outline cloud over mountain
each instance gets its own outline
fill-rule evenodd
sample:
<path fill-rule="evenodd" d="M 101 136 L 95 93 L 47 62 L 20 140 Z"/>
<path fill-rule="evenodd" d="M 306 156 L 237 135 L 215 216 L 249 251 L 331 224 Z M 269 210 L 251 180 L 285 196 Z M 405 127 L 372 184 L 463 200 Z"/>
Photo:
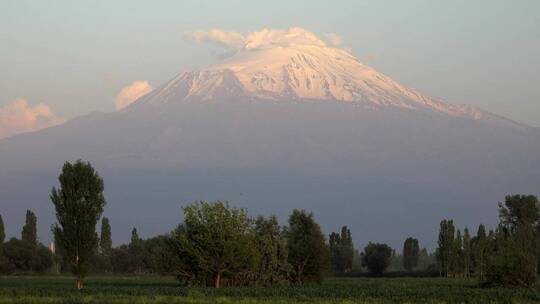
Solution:
<path fill-rule="evenodd" d="M 188 39 L 198 42 L 210 42 L 222 47 L 232 52 L 236 52 L 244 50 L 256 50 L 280 47 L 288 47 L 298 45 L 304 45 L 327 46 L 325 40 L 319 37 L 314 33 L 299 27 L 292 27 L 287 29 L 269 29 L 265 28 L 258 31 L 251 32 L 245 35 L 234 31 L 226 31 L 219 29 L 214 29 L 206 31 L 200 30 L 185 33 L 184 36 Z M 333 46 L 338 46 L 343 43 L 343 39 L 338 35 L 334 33 L 329 33 L 325 35 L 329 44 Z"/>
<path fill-rule="evenodd" d="M 133 83 L 123 88 L 116 97 L 114 101 L 115 106 L 117 110 L 123 109 L 124 108 L 140 97 L 152 91 L 153 88 L 148 81 L 134 81 Z"/>
<path fill-rule="evenodd" d="M 0 138 L 7 137 L 21 133 L 35 131 L 56 125 L 62 123 L 64 120 L 56 115 L 49 106 L 42 103 L 32 106 L 24 98 L 18 98 L 13 101 L 0 107 Z"/>

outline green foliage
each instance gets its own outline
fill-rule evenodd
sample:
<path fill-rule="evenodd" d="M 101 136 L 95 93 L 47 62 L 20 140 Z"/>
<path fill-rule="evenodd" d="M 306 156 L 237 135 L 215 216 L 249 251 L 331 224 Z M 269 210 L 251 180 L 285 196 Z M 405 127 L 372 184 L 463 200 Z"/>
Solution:
<path fill-rule="evenodd" d="M 131 239 L 129 246 L 129 252 L 131 260 L 132 271 L 137 273 L 141 273 L 143 268 L 143 247 L 142 240 L 139 236 L 136 228 L 132 228 Z"/>
<path fill-rule="evenodd" d="M 536 230 L 540 222 L 540 204 L 535 196 L 529 195 L 514 195 L 512 196 L 506 196 L 504 204 L 499 202 L 499 212 L 500 224 L 493 238 L 486 271 L 486 284 L 492 284 L 510 286 L 532 286 L 536 280 L 538 263 L 537 250 L 537 240 Z"/>
<path fill-rule="evenodd" d="M 329 241 L 330 259 L 334 273 L 339 274 L 347 273 L 351 271 L 353 266 L 354 254 L 354 247 L 351 233 L 347 226 L 343 226 L 341 230 L 341 234 L 332 232 L 329 237 Z"/>
<path fill-rule="evenodd" d="M 436 250 L 436 257 L 439 264 L 440 270 L 444 276 L 448 276 L 450 272 L 451 268 L 452 259 L 455 252 L 455 230 L 453 220 L 444 220 L 440 222 L 440 227 L 438 241 L 438 247 Z"/>
<path fill-rule="evenodd" d="M 178 274 L 189 280 L 195 280 L 202 284 L 209 284 L 208 276 L 212 278 L 211 282 L 217 288 L 221 287 L 224 274 L 230 277 L 254 266 L 254 240 L 250 221 L 245 210 L 228 207 L 228 203 L 219 201 L 211 203 L 201 201 L 189 205 L 183 208 L 184 212 L 185 224 L 177 229 L 174 234 L 175 250 L 183 261 L 183 268 L 178 270 Z"/>
<path fill-rule="evenodd" d="M 484 280 L 485 276 L 485 270 L 487 261 L 488 249 L 488 238 L 486 232 L 485 225 L 480 224 L 478 229 L 477 234 L 471 241 L 472 259 L 472 273 L 481 280 Z"/>
<path fill-rule="evenodd" d="M 3 271 L 8 273 L 17 272 L 43 272 L 52 267 L 52 255 L 48 248 L 40 244 L 36 246 L 26 241 L 19 240 L 14 237 L 4 244 L 4 250 L 3 254 L 5 259 L 3 267 Z"/>
<path fill-rule="evenodd" d="M 410 271 L 418 266 L 419 257 L 420 251 L 419 243 L 417 239 L 410 237 L 405 240 L 403 248 L 403 266 L 405 270 Z"/>
<path fill-rule="evenodd" d="M 111 228 L 109 219 L 107 217 L 103 217 L 102 219 L 100 239 L 100 244 L 99 242 L 101 253 L 106 255 L 109 254 L 112 248 L 112 243 Z"/>
<path fill-rule="evenodd" d="M 257 284 L 264 286 L 269 286 L 287 283 L 291 268 L 288 262 L 288 253 L 287 242 L 284 231 L 279 225 L 276 217 L 272 215 L 269 219 L 259 216 L 255 222 L 254 229 L 258 260 L 257 266 Z"/>
<path fill-rule="evenodd" d="M 5 240 L 6 235 L 5 234 L 5 229 L 3 220 L 1 214 L 0 217 L 0 256 L 2 251 L 2 246 Z"/>
<path fill-rule="evenodd" d="M 77 289 L 83 288 L 83 280 L 90 268 L 90 261 L 98 247 L 98 237 L 96 231 L 96 225 L 102 213 L 106 203 L 103 194 L 103 181 L 90 163 L 79 160 L 73 164 L 66 162 L 59 177 L 60 189 L 53 188 L 50 197 L 55 208 L 58 222 L 52 229 L 55 236 L 57 247 L 60 247 L 65 259 L 70 262 L 72 273 L 77 277 Z"/>
<path fill-rule="evenodd" d="M 21 235 L 21 240 L 26 242 L 34 246 L 37 246 L 37 218 L 35 214 L 30 210 L 27 210 L 26 215 L 25 225 L 23 227 Z"/>
<path fill-rule="evenodd" d="M 377 276 L 383 274 L 390 264 L 391 259 L 393 250 L 389 246 L 385 244 L 375 243 L 370 242 L 364 249 L 362 256 L 362 265 L 366 267 L 372 275 Z"/>
<path fill-rule="evenodd" d="M 329 263 L 329 252 L 324 235 L 321 231 L 320 227 L 313 218 L 313 214 L 298 210 L 294 210 L 289 219 L 289 226 L 287 232 L 288 249 L 289 253 L 288 260 L 292 268 L 292 277 L 293 283 L 302 284 L 317 282 L 321 282 L 323 278 L 323 273 L 328 269 Z"/>
<path fill-rule="evenodd" d="M 487 261 L 486 278 L 484 282 L 485 285 L 500 285 L 508 287 L 529 287 L 534 285 L 536 281 L 536 267 L 537 261 L 535 255 L 530 252 L 519 249 L 518 241 L 509 233 L 500 228 L 496 234 L 493 246 L 493 250 L 490 254 Z"/>

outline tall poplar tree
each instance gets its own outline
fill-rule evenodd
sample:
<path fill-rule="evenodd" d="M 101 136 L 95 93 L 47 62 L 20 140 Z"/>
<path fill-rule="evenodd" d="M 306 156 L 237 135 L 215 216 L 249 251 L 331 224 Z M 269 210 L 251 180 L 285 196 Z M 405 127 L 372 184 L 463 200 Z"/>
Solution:
<path fill-rule="evenodd" d="M 439 264 L 440 270 L 442 276 L 447 276 L 450 272 L 450 265 L 454 250 L 454 246 L 455 230 L 453 220 L 443 220 L 440 224 L 440 228 L 438 240 L 438 247 L 436 251 L 436 257 Z"/>
<path fill-rule="evenodd" d="M 25 225 L 24 225 L 22 230 L 21 237 L 22 241 L 23 241 L 34 246 L 37 246 L 37 218 L 34 213 L 30 210 L 27 210 L 26 215 Z"/>
<path fill-rule="evenodd" d="M 105 255 L 109 255 L 111 251 L 112 247 L 111 227 L 109 219 L 107 217 L 103 217 L 101 223 L 100 247 L 101 253 Z"/>
<path fill-rule="evenodd" d="M 0 254 L 1 256 L 3 246 L 5 239 L 5 229 L 3 220 L 1 214 L 0 216 Z"/>
<path fill-rule="evenodd" d="M 103 212 L 106 203 L 103 193 L 104 187 L 102 179 L 89 162 L 79 160 L 74 163 L 66 162 L 59 177 L 60 188 L 53 187 L 50 197 L 55 208 L 58 222 L 52 229 L 58 246 L 62 248 L 62 252 L 71 266 L 72 273 L 76 276 L 76 289 L 82 289 L 84 279 L 90 269 L 90 260 L 98 247 L 98 236 L 96 230 L 96 225 Z"/>

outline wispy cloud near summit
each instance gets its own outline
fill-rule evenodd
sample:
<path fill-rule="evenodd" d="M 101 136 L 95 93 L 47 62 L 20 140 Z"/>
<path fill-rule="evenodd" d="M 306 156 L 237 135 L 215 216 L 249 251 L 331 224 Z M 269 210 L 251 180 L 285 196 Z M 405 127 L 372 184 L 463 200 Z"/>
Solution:
<path fill-rule="evenodd" d="M 334 33 L 330 33 L 325 35 L 326 40 L 319 37 L 314 33 L 299 27 L 293 27 L 286 29 L 264 29 L 246 34 L 245 35 L 234 31 L 226 31 L 219 29 L 214 29 L 206 31 L 198 30 L 184 33 L 185 38 L 198 42 L 210 42 L 224 48 L 228 51 L 234 53 L 244 50 L 254 50 L 278 47 L 288 47 L 296 45 L 312 45 L 324 47 L 329 45 L 336 47 L 343 43 L 343 39 L 338 35 Z"/>

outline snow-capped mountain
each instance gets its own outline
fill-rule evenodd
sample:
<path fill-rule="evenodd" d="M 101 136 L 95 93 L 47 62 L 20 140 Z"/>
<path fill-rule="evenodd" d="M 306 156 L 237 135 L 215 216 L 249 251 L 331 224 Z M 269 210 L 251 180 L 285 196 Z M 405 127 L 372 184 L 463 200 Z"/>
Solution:
<path fill-rule="evenodd" d="M 280 46 L 255 50 L 245 49 L 223 61 L 200 70 L 183 72 L 152 93 L 140 99 L 137 104 L 153 104 L 157 105 L 170 102 L 186 102 L 198 100 L 222 100 L 232 97 L 248 97 L 281 101 L 308 100 L 330 100 L 350 103 L 374 108 L 391 107 L 412 110 L 432 111 L 458 117 L 462 117 L 494 123 L 500 123 L 519 128 L 526 126 L 468 105 L 455 105 L 436 98 L 429 97 L 416 90 L 403 85 L 385 75 L 362 63 L 350 53 L 342 49 L 329 47 L 322 45 L 294 45 L 286 47 Z"/>
<path fill-rule="evenodd" d="M 0 213 L 16 220 L 10 227 L 20 227 L 25 209 L 30 208 L 38 213 L 41 231 L 47 231 L 54 215 L 48 196 L 63 162 L 80 158 L 92 161 L 104 178 L 108 203 L 105 214 L 112 219 L 114 241 L 127 241 L 132 226 L 139 226 L 145 235 L 154 235 L 171 229 L 180 221 L 180 204 L 201 199 L 230 200 L 233 205 L 248 208 L 251 213 L 277 214 L 283 221 L 294 207 L 313 211 L 327 232 L 348 224 L 358 245 L 371 240 L 383 241 L 399 247 L 406 236 L 415 235 L 428 247 L 434 243 L 438 222 L 443 218 L 454 218 L 460 226 L 495 223 L 497 202 L 510 193 L 537 193 L 540 179 L 540 134 L 538 130 L 470 106 L 456 105 L 420 93 L 361 63 L 348 52 L 305 37 L 297 39 L 294 31 L 283 36 L 295 43 L 285 43 L 266 32 L 261 39 L 247 36 L 233 56 L 200 70 L 184 72 L 120 111 L 85 115 L 49 129 L 0 140 Z"/>

